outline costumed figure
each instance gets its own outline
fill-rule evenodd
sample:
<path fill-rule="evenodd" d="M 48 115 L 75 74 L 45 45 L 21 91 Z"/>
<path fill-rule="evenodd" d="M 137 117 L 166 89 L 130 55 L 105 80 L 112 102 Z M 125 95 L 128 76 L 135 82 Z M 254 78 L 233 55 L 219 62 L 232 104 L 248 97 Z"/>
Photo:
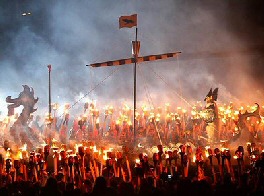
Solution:
<path fill-rule="evenodd" d="M 261 122 L 260 107 L 258 103 L 255 103 L 255 110 L 252 112 L 248 112 L 247 110 L 243 113 L 240 112 L 238 118 L 237 124 L 239 132 L 239 133 L 236 138 L 232 139 L 235 140 L 235 139 L 241 142 L 256 142 L 258 137 L 257 136 L 256 127 L 251 127 L 251 125 L 256 125 L 260 124 L 256 122 Z M 253 132 L 252 129 L 250 132 L 250 128 L 253 128 Z"/>
<path fill-rule="evenodd" d="M 34 139 L 38 139 L 36 135 L 33 131 L 28 125 L 30 117 L 31 114 L 37 110 L 34 107 L 38 100 L 38 98 L 34 99 L 34 90 L 26 85 L 22 85 L 24 89 L 19 95 L 18 98 L 12 99 L 9 95 L 6 99 L 6 103 L 12 103 L 8 105 L 8 116 L 10 116 L 14 115 L 14 109 L 22 105 L 24 107 L 21 113 L 18 118 L 10 129 L 10 134 L 15 138 L 13 139 L 17 142 L 21 141 L 21 144 L 27 143 L 28 147 L 32 147 L 32 143 L 30 141 L 28 136 L 30 135 Z"/>
<path fill-rule="evenodd" d="M 198 181 L 203 180 L 205 178 L 204 173 L 203 167 L 204 161 L 202 153 L 202 149 L 199 145 L 199 147 L 197 147 L 195 155 L 196 159 L 195 157 L 196 162 L 198 171 L 197 175 Z"/>
<path fill-rule="evenodd" d="M 206 131 L 208 140 L 207 140 L 209 145 L 210 145 L 217 141 L 217 136 L 216 132 L 218 131 L 218 111 L 216 103 L 218 94 L 218 88 L 215 88 L 213 92 L 212 89 L 212 87 L 209 92 L 205 98 L 204 101 L 206 101 L 206 105 L 204 110 L 203 111 L 203 118 L 206 123 Z"/>
<path fill-rule="evenodd" d="M 238 169 L 238 173 L 239 175 L 243 174 L 244 169 L 245 165 L 244 164 L 244 150 L 243 146 L 239 146 L 235 152 L 236 160 L 237 158 Z"/>
<path fill-rule="evenodd" d="M 182 145 L 179 146 L 179 151 L 181 163 L 181 166 L 183 174 L 184 177 L 188 177 L 188 174 L 190 162 L 188 158 L 188 155 L 186 151 L 186 146 L 182 144 Z"/>

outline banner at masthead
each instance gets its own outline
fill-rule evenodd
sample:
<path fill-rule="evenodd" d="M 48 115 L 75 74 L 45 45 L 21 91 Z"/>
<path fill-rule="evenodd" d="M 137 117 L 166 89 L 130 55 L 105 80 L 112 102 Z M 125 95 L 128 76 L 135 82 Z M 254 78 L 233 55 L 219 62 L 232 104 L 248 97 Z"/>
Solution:
<path fill-rule="evenodd" d="M 132 14 L 134 15 L 126 16 L 120 16 L 119 19 L 119 28 L 131 28 L 135 26 L 137 26 L 137 14 Z"/>

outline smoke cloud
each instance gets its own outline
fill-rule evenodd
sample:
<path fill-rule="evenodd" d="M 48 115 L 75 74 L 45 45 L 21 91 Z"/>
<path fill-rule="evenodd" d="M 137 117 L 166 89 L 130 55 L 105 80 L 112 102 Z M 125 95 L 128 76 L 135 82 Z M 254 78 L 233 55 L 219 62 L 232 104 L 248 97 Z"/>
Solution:
<path fill-rule="evenodd" d="M 213 1 L 203 0 L 183 1 L 167 0 L 163 1 L 153 0 L 142 1 L 138 0 L 127 1 L 119 0 L 106 1 L 102 0 L 53 1 L 49 0 L 43 1 L 17 0 L 12 1 L 2 0 L 0 8 L 0 64 L 1 68 L 0 77 L 0 103 L 2 114 L 7 114 L 5 99 L 8 95 L 15 97 L 23 90 L 22 85 L 26 84 L 35 89 L 35 96 L 39 97 L 38 112 L 48 111 L 48 64 L 52 65 L 51 79 L 52 95 L 52 102 L 57 102 L 61 104 L 70 103 L 76 112 L 83 110 L 83 103 L 88 99 L 96 99 L 102 106 L 108 103 L 117 104 L 124 101 L 133 106 L 133 65 L 126 65 L 119 67 L 109 67 L 93 68 L 84 66 L 92 63 L 131 57 L 131 41 L 135 39 L 135 28 L 129 29 L 118 29 L 118 18 L 122 15 L 138 14 L 138 38 L 141 42 L 140 56 L 170 52 L 182 51 L 178 58 L 173 60 L 150 62 L 138 65 L 137 74 L 137 94 L 138 104 L 149 102 L 156 106 L 169 102 L 175 105 L 187 106 L 185 101 L 192 104 L 196 101 L 202 101 L 210 88 L 219 87 L 219 102 L 226 103 L 230 101 L 244 103 L 263 102 L 264 64 L 263 56 L 264 52 L 264 5 L 263 1 Z M 27 13 L 26 17 L 21 15 Z"/>

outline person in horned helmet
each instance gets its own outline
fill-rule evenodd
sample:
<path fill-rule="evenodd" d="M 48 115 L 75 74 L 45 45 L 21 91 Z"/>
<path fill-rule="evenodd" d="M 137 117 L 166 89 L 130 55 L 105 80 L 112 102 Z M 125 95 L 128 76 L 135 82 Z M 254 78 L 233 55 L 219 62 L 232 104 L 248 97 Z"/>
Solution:
<path fill-rule="evenodd" d="M 205 116 L 203 116 L 206 123 L 206 131 L 208 139 L 208 143 L 209 145 L 213 143 L 218 139 L 217 136 L 216 132 L 218 131 L 218 111 L 216 102 L 217 100 L 218 92 L 218 88 L 215 88 L 213 92 L 212 89 L 212 87 L 209 92 L 205 98 L 204 101 L 206 101 L 206 105 L 204 111 L 203 110 L 204 115 Z"/>

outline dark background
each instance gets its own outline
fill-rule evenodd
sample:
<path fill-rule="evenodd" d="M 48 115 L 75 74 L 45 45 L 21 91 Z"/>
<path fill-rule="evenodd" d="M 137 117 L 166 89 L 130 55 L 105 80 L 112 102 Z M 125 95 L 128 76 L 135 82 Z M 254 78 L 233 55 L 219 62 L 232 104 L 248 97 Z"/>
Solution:
<path fill-rule="evenodd" d="M 5 97 L 9 95 L 16 97 L 22 89 L 22 84 L 27 84 L 35 89 L 35 95 L 39 97 L 38 112 L 48 111 L 48 72 L 47 65 L 52 63 L 52 102 L 58 102 L 62 105 L 66 102 L 73 104 L 75 110 L 82 110 L 84 102 L 88 100 L 97 100 L 102 107 L 106 104 L 112 104 L 126 102 L 133 106 L 133 65 L 127 65 L 120 67 L 113 75 L 103 80 L 118 67 L 98 68 L 85 67 L 86 64 L 131 57 L 131 41 L 135 39 L 135 28 L 129 29 L 118 29 L 118 18 L 123 15 L 138 14 L 138 38 L 141 42 L 140 55 L 147 55 L 178 51 L 182 51 L 181 55 L 176 59 L 139 64 L 137 82 L 137 97 L 139 104 L 148 103 L 157 106 L 168 102 L 178 105 L 186 106 L 186 102 L 192 105 L 197 101 L 202 101 L 209 89 L 219 87 L 219 102 L 224 103 L 231 101 L 241 104 L 252 104 L 256 101 L 263 105 L 264 91 L 264 1 L 258 0 L 227 0 L 223 1 L 203 0 L 133 0 L 129 1 L 119 0 L 106 1 L 102 0 L 66 0 L 60 1 L 44 0 L 40 1 L 26 0 L 0 0 L 0 103 L 2 114 L 6 113 Z M 32 14 L 25 16 L 21 16 L 24 12 Z"/>

